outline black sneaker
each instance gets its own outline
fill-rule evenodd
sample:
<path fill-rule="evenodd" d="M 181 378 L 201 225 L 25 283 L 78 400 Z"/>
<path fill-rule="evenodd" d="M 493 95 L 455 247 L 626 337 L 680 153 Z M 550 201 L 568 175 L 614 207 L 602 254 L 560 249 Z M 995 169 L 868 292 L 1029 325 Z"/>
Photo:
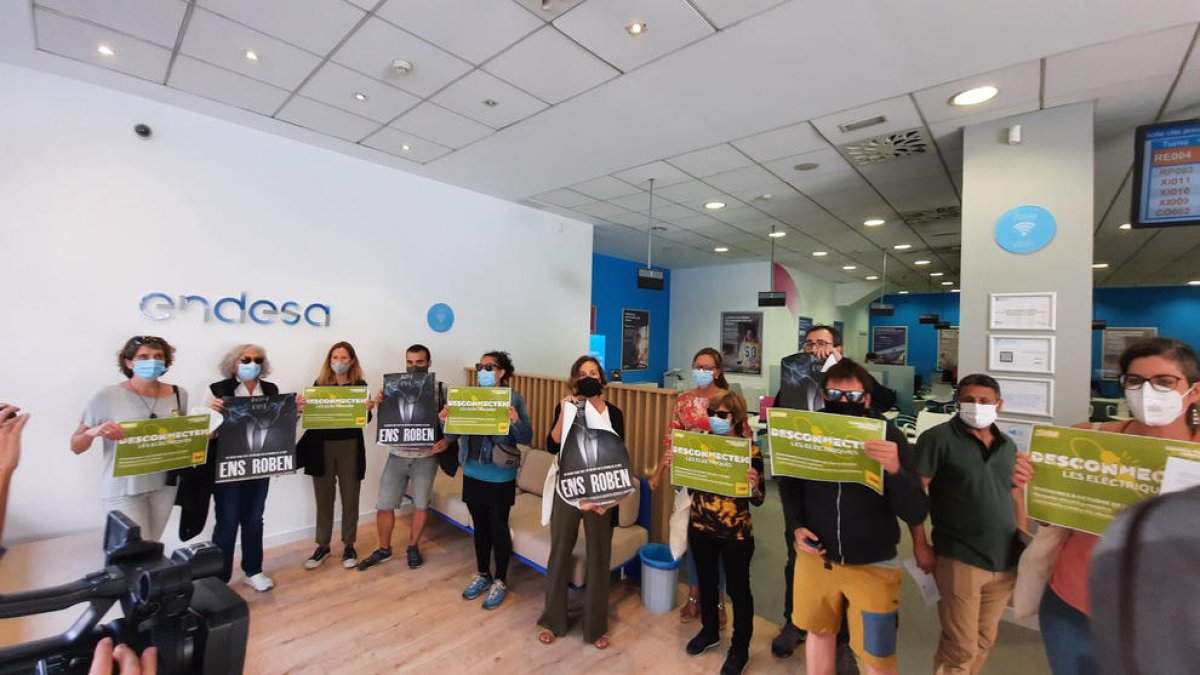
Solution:
<path fill-rule="evenodd" d="M 365 571 L 376 565 L 387 561 L 392 558 L 392 548 L 377 548 L 372 554 L 358 563 L 357 568 L 360 571 Z"/>
<path fill-rule="evenodd" d="M 317 568 L 322 565 L 325 560 L 331 553 L 331 549 L 327 546 L 318 546 L 310 557 L 304 564 L 305 569 L 312 570 Z"/>
<path fill-rule="evenodd" d="M 730 649 L 720 671 L 720 675 L 741 675 L 744 671 L 748 663 L 748 654 L 736 653 Z"/>
<path fill-rule="evenodd" d="M 353 545 L 348 545 L 344 547 L 342 559 L 342 566 L 346 569 L 351 569 L 356 567 L 358 562 L 356 550 Z"/>
<path fill-rule="evenodd" d="M 408 546 L 406 549 L 406 555 L 408 567 L 411 569 L 415 569 L 420 568 L 423 564 L 423 559 L 417 546 Z"/>
<path fill-rule="evenodd" d="M 714 636 L 707 635 L 703 630 L 686 644 L 685 650 L 688 655 L 693 656 L 698 656 L 710 649 L 717 646 L 720 642 L 720 635 Z"/>
<path fill-rule="evenodd" d="M 807 635 L 806 631 L 800 629 L 789 621 L 781 628 L 780 633 L 771 641 L 771 651 L 773 655 L 779 658 L 787 658 L 791 656 L 799 645 L 804 643 Z"/>

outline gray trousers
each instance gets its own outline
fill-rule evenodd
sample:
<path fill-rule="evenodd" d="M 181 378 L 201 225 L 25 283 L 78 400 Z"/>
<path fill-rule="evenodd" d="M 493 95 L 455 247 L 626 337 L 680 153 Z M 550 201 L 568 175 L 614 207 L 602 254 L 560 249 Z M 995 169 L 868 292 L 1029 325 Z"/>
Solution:
<path fill-rule="evenodd" d="M 551 519 L 551 549 L 547 569 L 547 589 L 544 611 L 537 624 L 561 637 L 567 633 L 567 593 L 574 567 L 572 552 L 577 541 L 580 519 L 584 523 L 586 547 L 583 628 L 583 637 L 586 642 L 594 642 L 608 632 L 608 610 L 613 514 L 611 510 L 601 516 L 591 511 L 582 511 L 567 504 L 554 494 Z"/>
<path fill-rule="evenodd" d="M 361 482 L 358 478 L 357 455 L 357 443 L 354 439 L 324 442 L 324 475 L 312 477 L 317 510 L 315 542 L 319 546 L 329 546 L 332 536 L 335 495 L 335 483 L 340 492 L 342 504 L 342 518 L 341 527 L 342 541 L 345 546 L 351 546 L 355 543 L 359 514 L 359 499 Z"/>

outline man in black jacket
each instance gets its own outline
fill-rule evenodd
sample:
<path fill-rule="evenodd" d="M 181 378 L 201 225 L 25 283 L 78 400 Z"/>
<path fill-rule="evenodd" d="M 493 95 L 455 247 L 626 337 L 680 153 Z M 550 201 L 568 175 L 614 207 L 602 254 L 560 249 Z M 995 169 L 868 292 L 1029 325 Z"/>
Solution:
<path fill-rule="evenodd" d="M 852 649 L 868 673 L 896 673 L 896 649 L 901 570 L 896 558 L 900 533 L 897 516 L 912 527 L 923 523 L 929 507 L 920 478 L 914 471 L 914 456 L 902 432 L 889 425 L 886 440 L 866 441 L 864 453 L 881 464 L 883 471 L 883 495 L 862 484 L 800 480 L 794 481 L 786 508 L 794 515 L 796 557 L 792 621 L 798 628 L 807 630 L 806 663 L 810 675 L 834 674 L 836 651 L 836 635 L 845 615 Z M 824 412 L 857 416 L 870 416 L 872 378 L 860 365 L 843 358 L 822 375 Z"/>

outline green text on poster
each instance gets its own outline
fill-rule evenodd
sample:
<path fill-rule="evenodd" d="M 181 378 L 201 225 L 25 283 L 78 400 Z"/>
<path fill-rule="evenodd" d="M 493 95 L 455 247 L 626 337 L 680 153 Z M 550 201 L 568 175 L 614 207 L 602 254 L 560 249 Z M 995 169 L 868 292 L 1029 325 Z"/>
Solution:
<path fill-rule="evenodd" d="M 672 434 L 673 457 L 671 467 L 671 484 L 730 497 L 750 497 L 750 490 L 747 473 L 751 465 L 751 441 L 747 438 L 730 437 L 674 430 Z"/>
<path fill-rule="evenodd" d="M 116 445 L 114 468 L 114 477 L 129 476 L 154 473 L 205 463 L 208 441 L 209 414 L 181 417 L 169 417 L 119 422 L 127 437 Z"/>
<path fill-rule="evenodd" d="M 364 428 L 367 423 L 367 413 L 366 404 L 369 389 L 365 386 L 322 386 L 320 387 L 309 387 L 304 390 L 306 405 L 302 414 L 302 429 L 312 429 Z"/>
<path fill-rule="evenodd" d="M 1158 494 L 1167 458 L 1173 456 L 1191 460 L 1200 460 L 1200 444 L 1115 433 L 1042 425 L 1036 425 L 1033 430 L 1029 454 L 1036 470 L 1027 490 L 1027 510 L 1030 518 L 1099 535 L 1104 532 L 1118 513 L 1127 506 Z"/>
<path fill-rule="evenodd" d="M 880 464 L 865 454 L 864 445 L 867 440 L 881 440 L 886 438 L 886 421 L 877 419 L 779 408 L 772 408 L 767 410 L 771 467 L 772 474 L 822 481 L 859 483 L 883 494 L 882 470 Z"/>
<path fill-rule="evenodd" d="M 446 434 L 475 435 L 507 435 L 509 427 L 509 408 L 511 404 L 511 388 L 473 387 L 450 387 L 447 394 L 448 417 L 446 421 L 444 430 Z"/>

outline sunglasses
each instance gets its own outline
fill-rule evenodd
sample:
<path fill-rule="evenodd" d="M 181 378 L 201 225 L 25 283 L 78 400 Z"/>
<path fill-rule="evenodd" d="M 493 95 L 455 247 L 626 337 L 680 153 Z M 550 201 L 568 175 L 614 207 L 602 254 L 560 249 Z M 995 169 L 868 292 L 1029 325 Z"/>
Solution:
<path fill-rule="evenodd" d="M 244 356 L 239 359 L 241 364 L 246 364 L 255 363 L 260 365 L 264 363 L 264 357 L 254 357 Z"/>
<path fill-rule="evenodd" d="M 855 403 L 862 402 L 866 394 L 866 391 L 850 391 L 833 388 L 825 388 L 823 392 L 828 401 L 836 401 L 844 399 L 850 402 Z"/>
<path fill-rule="evenodd" d="M 165 340 L 156 336 L 144 335 L 146 336 L 134 336 L 129 340 L 130 344 L 139 346 L 148 344 L 161 345 L 165 344 Z"/>
<path fill-rule="evenodd" d="M 485 370 L 491 372 L 496 369 L 501 368 L 497 365 L 493 364 L 489 364 L 477 363 L 475 366 L 476 371 L 481 371 Z"/>
<path fill-rule="evenodd" d="M 731 411 L 718 411 L 710 408 L 706 410 L 709 417 L 717 417 L 721 419 L 730 419 L 733 414 Z"/>

